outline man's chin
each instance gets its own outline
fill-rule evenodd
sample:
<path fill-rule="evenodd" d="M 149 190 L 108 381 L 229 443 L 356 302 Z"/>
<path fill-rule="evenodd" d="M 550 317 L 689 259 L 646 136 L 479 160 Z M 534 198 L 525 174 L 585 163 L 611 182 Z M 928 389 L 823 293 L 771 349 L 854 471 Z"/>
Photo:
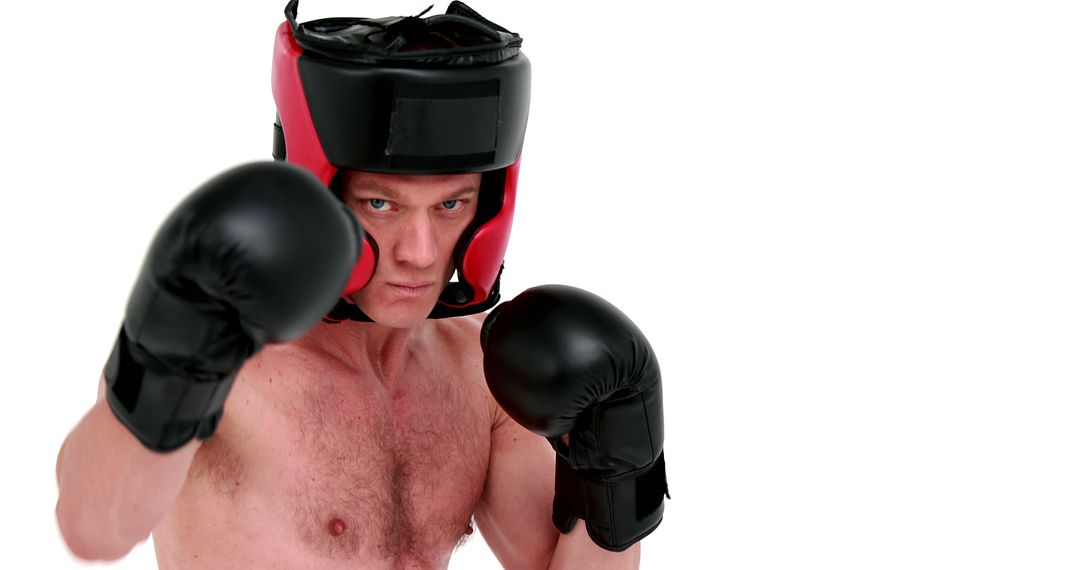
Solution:
<path fill-rule="evenodd" d="M 369 305 L 357 299 L 353 299 L 360 309 L 377 324 L 391 328 L 414 328 L 425 321 L 434 308 L 437 300 L 404 299 L 388 303 L 373 303 Z"/>

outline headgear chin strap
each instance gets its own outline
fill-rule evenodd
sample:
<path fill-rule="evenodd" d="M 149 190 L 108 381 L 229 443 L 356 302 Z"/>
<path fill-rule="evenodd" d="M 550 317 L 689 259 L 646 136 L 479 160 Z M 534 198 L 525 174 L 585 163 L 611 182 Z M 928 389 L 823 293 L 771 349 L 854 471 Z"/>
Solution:
<path fill-rule="evenodd" d="M 499 300 L 499 280 L 512 222 L 521 152 L 529 112 L 530 63 L 520 51 L 521 37 L 485 19 L 460 1 L 453 1 L 442 15 L 381 18 L 329 18 L 297 23 L 298 0 L 291 0 L 285 8 L 286 19 L 277 30 L 271 85 L 279 114 L 275 127 L 274 157 L 304 166 L 330 187 L 341 169 L 404 174 L 482 173 L 476 217 L 460 237 L 453 254 L 459 280 L 447 284 L 429 318 L 443 318 L 478 313 L 491 307 Z M 350 295 L 365 286 L 374 274 L 379 250 L 370 235 L 342 296 Z M 371 320 L 353 304 L 342 301 L 327 320 Z"/>

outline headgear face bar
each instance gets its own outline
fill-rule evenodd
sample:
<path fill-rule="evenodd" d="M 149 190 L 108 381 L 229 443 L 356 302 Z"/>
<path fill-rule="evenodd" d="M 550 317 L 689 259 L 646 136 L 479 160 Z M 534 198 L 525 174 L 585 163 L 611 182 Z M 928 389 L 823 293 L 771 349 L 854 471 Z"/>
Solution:
<path fill-rule="evenodd" d="M 328 18 L 297 24 L 298 0 L 291 0 L 284 11 L 287 19 L 277 30 L 271 83 L 279 117 L 275 127 L 274 157 L 308 168 L 328 187 L 341 169 L 404 174 L 482 173 L 476 218 L 463 233 L 454 250 L 454 260 L 460 281 L 448 283 L 429 319 L 478 313 L 495 305 L 499 298 L 499 280 L 512 222 L 520 157 L 528 116 L 530 96 L 530 64 L 520 49 L 521 37 L 489 21 L 459 1 L 453 1 L 443 15 L 381 18 Z M 370 236 L 342 296 L 357 292 L 372 278 L 377 262 L 378 248 Z M 329 318 L 370 320 L 353 306 L 341 302 Z"/>

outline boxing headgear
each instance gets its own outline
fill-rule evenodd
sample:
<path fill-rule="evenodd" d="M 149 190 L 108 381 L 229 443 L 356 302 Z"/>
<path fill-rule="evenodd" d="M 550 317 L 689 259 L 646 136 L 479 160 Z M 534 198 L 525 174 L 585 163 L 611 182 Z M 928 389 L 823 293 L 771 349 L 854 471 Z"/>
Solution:
<path fill-rule="evenodd" d="M 460 1 L 453 1 L 443 15 L 379 18 L 326 18 L 298 24 L 296 19 L 298 0 L 291 0 L 284 11 L 287 19 L 277 30 L 271 83 L 279 117 L 275 127 L 274 157 L 308 168 L 329 187 L 340 169 L 406 174 L 482 173 L 476 216 L 457 243 L 453 254 L 459 280 L 447 285 L 429 319 L 478 313 L 495 305 L 499 298 L 499 279 L 512 221 L 519 164 L 529 109 L 530 91 L 530 63 L 520 51 L 521 37 L 485 19 Z M 378 248 L 369 235 L 343 296 L 356 292 L 370 280 L 377 264 Z M 355 315 L 335 317 L 370 320 L 353 307 Z"/>

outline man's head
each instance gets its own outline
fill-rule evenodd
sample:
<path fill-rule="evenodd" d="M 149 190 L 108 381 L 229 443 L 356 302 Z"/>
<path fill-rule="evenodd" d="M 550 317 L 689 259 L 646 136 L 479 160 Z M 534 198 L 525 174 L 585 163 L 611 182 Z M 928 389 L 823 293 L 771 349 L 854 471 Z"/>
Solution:
<path fill-rule="evenodd" d="M 274 156 L 305 167 L 350 200 L 370 238 L 343 295 L 363 300 L 362 309 L 376 311 L 377 287 L 367 294 L 362 288 L 388 279 L 421 284 L 403 269 L 412 264 L 414 274 L 436 270 L 445 275 L 430 293 L 437 299 L 429 319 L 477 313 L 498 302 L 499 279 L 513 215 L 519 162 L 529 110 L 530 64 L 519 50 L 522 38 L 485 19 L 460 2 L 452 2 L 444 16 L 392 18 L 334 18 L 297 23 L 295 0 L 286 9 L 287 21 L 278 28 L 272 82 L 278 116 Z M 440 191 L 461 191 L 466 184 L 477 190 L 466 221 L 434 207 L 450 199 Z M 387 231 L 385 217 L 370 208 L 371 200 L 402 205 L 413 217 L 395 218 L 409 228 Z M 375 189 L 395 195 L 353 198 L 352 188 Z M 402 243 L 406 248 L 436 244 L 438 248 L 401 257 Z M 413 215 L 419 212 L 447 214 L 443 226 L 433 226 L 435 218 Z M 406 286 L 395 290 L 427 299 L 427 292 Z M 427 223 L 429 238 L 409 243 Z M 374 315 L 355 315 L 355 306 L 346 318 L 369 321 Z M 438 253 L 431 268 L 424 256 L 437 249 Z M 458 280 L 446 284 L 456 268 Z"/>
<path fill-rule="evenodd" d="M 357 216 L 365 230 L 378 245 L 379 255 L 374 274 L 365 287 L 350 296 L 366 315 L 386 326 L 402 328 L 416 325 L 430 314 L 444 288 L 455 272 L 454 250 L 462 234 L 475 218 L 479 200 L 481 173 L 438 175 L 400 175 L 348 170 L 339 174 L 337 188 L 341 198 Z"/>

